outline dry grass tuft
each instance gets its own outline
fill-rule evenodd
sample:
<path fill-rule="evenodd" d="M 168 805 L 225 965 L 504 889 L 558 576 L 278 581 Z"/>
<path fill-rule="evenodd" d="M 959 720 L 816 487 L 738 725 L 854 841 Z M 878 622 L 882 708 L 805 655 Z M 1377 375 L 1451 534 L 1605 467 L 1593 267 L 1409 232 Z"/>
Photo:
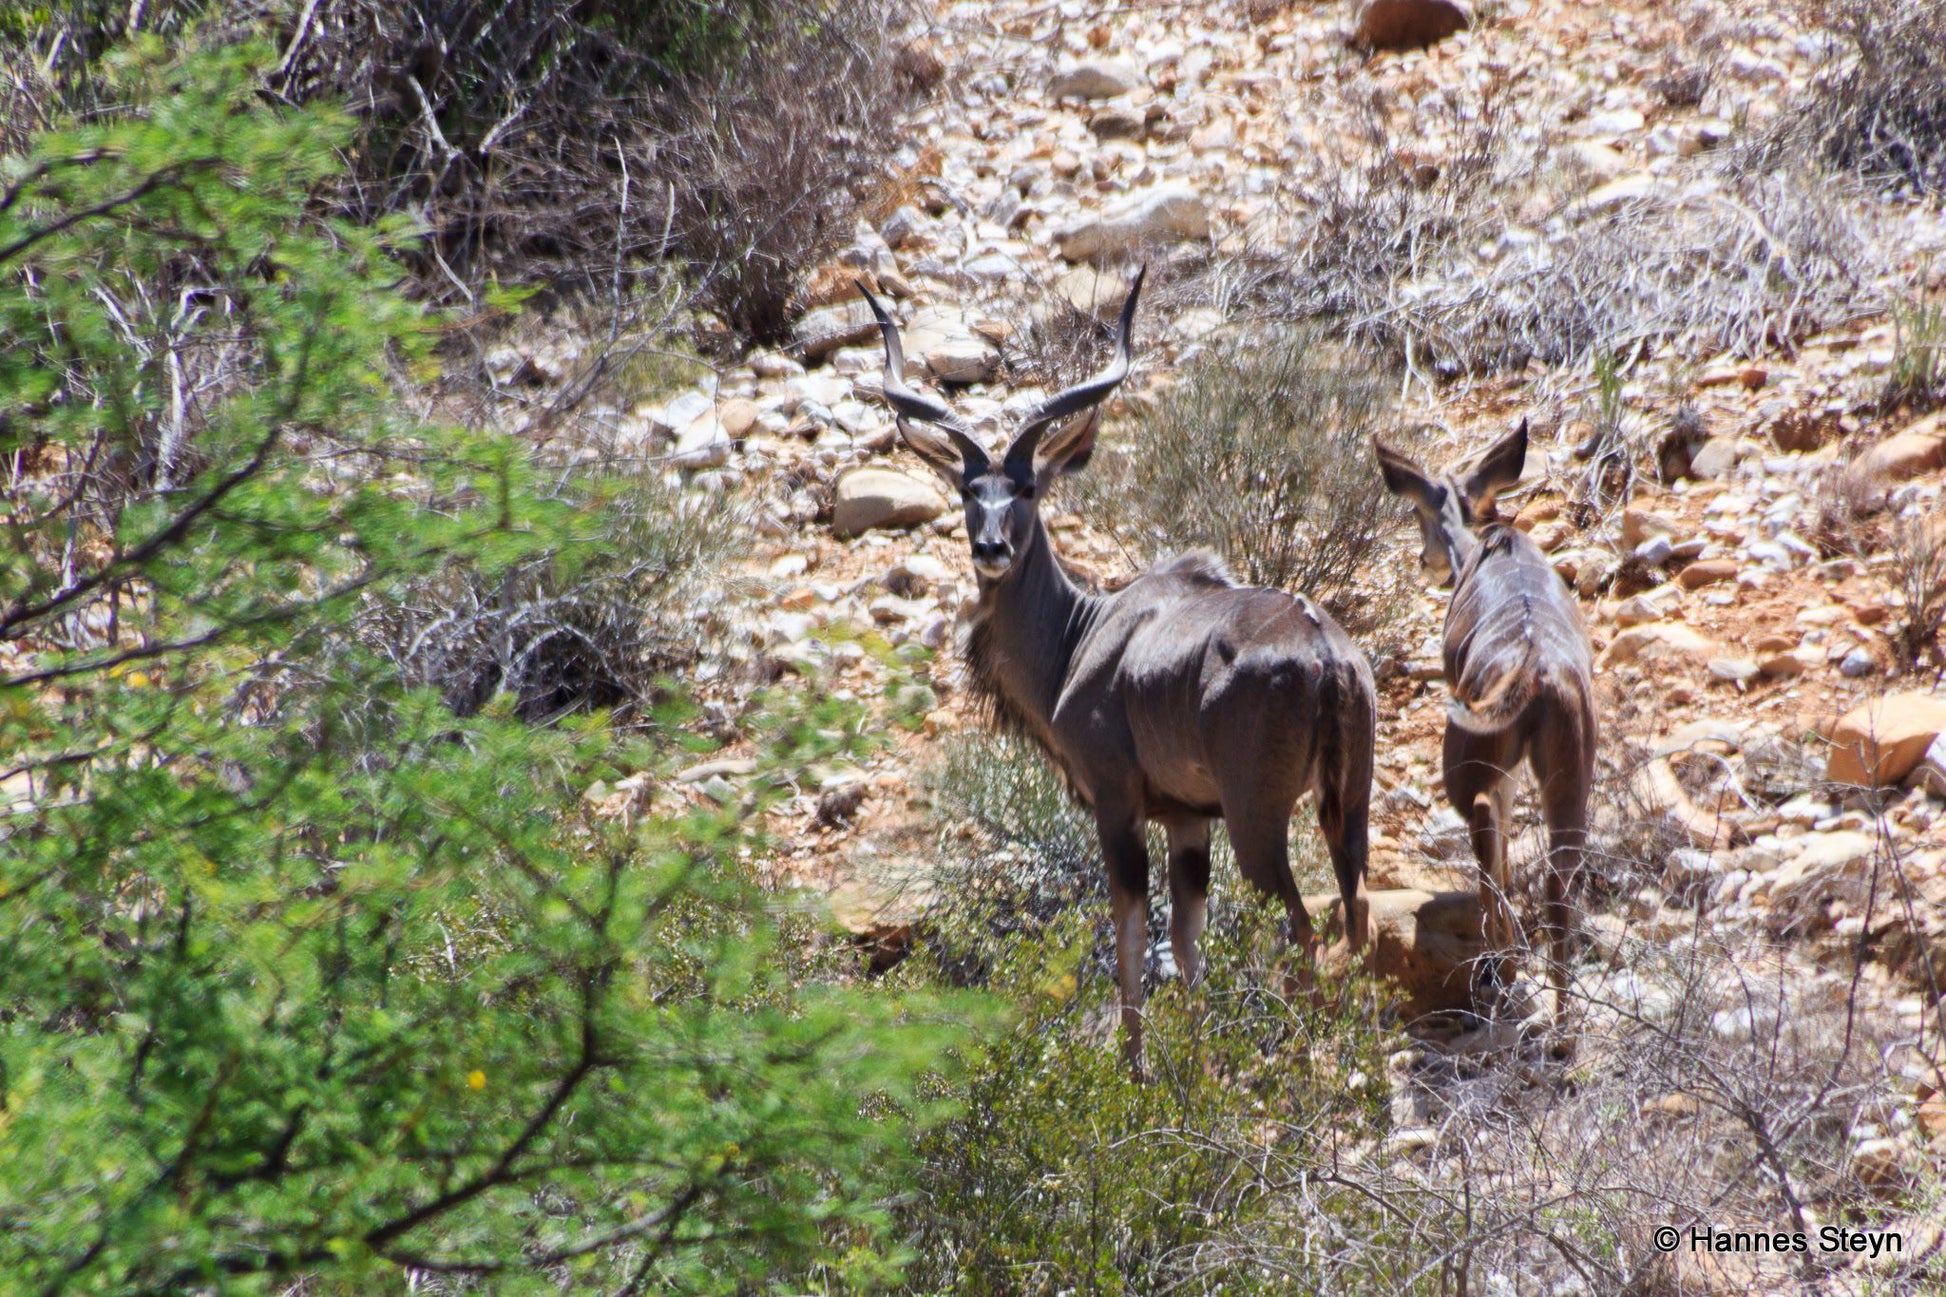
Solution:
<path fill-rule="evenodd" d="M 1574 162 L 1517 133 L 1503 91 L 1478 104 L 1424 104 L 1415 127 L 1456 141 L 1438 164 L 1419 159 L 1380 104 L 1364 104 L 1350 144 L 1320 151 L 1297 183 L 1292 256 L 1284 295 L 1292 313 L 1329 319 L 1440 377 L 1577 361 L 1592 352 L 1624 353 L 1658 342 L 1748 354 L 1798 338 L 1849 314 L 1870 291 L 1878 259 L 1868 232 L 1839 187 L 1790 167 L 1743 173 L 1702 162 L 1633 191 L 1590 194 Z"/>

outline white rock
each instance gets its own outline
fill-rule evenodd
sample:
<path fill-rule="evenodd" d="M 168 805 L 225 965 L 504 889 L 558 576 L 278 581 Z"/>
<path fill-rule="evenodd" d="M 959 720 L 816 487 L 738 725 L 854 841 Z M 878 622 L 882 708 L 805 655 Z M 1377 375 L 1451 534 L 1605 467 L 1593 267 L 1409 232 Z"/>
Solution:
<path fill-rule="evenodd" d="M 649 415 L 649 422 L 654 429 L 664 435 L 674 435 L 687 429 L 713 410 L 714 402 L 710 396 L 699 391 L 688 391 L 676 397 Z"/>
<path fill-rule="evenodd" d="M 1645 126 L 1645 118 L 1641 112 L 1631 109 L 1619 109 L 1594 114 L 1582 121 L 1575 129 L 1575 133 L 1583 137 L 1610 137 L 1639 131 Z"/>
<path fill-rule="evenodd" d="M 894 248 L 903 248 L 915 243 L 928 236 L 935 227 L 935 222 L 912 205 L 904 205 L 895 210 L 884 222 L 880 232 L 887 244 Z"/>
<path fill-rule="evenodd" d="M 1588 193 L 1581 201 L 1582 209 L 1589 215 L 1602 214 L 1635 204 L 1666 197 L 1673 193 L 1673 187 L 1645 171 L 1611 181 Z"/>
<path fill-rule="evenodd" d="M 1755 661 L 1745 658 L 1714 658 L 1709 661 L 1708 670 L 1711 676 L 1718 680 L 1730 683 L 1741 683 L 1756 678 L 1760 673 L 1760 668 Z"/>
<path fill-rule="evenodd" d="M 952 308 L 932 306 L 917 311 L 902 332 L 904 348 L 908 357 L 918 359 L 936 380 L 963 384 L 989 381 L 998 370 L 999 356 L 992 343 L 972 331 L 962 313 Z"/>
<path fill-rule="evenodd" d="M 1209 220 L 1203 198 L 1195 191 L 1182 185 L 1161 185 L 1129 193 L 1097 213 L 1085 215 L 1058 229 L 1053 236 L 1063 258 L 1076 261 L 1121 253 L 1145 242 L 1205 238 L 1209 232 Z"/>
<path fill-rule="evenodd" d="M 672 458 L 675 464 L 684 468 L 710 468 L 719 467 L 728 462 L 732 448 L 731 438 L 715 415 L 707 414 L 687 427 L 678 439 Z"/>

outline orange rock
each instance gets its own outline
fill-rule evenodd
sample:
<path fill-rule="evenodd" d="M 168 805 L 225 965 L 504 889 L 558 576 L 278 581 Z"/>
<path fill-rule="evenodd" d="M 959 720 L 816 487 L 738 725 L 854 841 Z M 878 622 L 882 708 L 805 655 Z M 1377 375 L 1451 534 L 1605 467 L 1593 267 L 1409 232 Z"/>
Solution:
<path fill-rule="evenodd" d="M 1538 524 L 1554 521 L 1561 516 L 1561 501 L 1553 498 L 1541 498 L 1531 502 L 1521 510 L 1514 520 L 1513 526 L 1520 531 L 1529 532 Z"/>
<path fill-rule="evenodd" d="M 1857 786 L 1880 787 L 1899 784 L 1919 762 L 1930 744 L 1946 727 L 1946 701 L 1924 694 L 1899 693 L 1872 700 L 1847 713 L 1833 726 L 1826 776 L 1832 782 Z"/>
<path fill-rule="evenodd" d="M 1862 483 L 1902 481 L 1917 477 L 1946 465 L 1946 435 L 1908 430 L 1874 444 L 1853 462 L 1850 471 L 1853 480 Z"/>
<path fill-rule="evenodd" d="M 1381 976 L 1395 980 L 1406 996 L 1410 1013 L 1422 1014 L 1445 1010 L 1474 1008 L 1471 992 L 1472 971 L 1485 949 L 1478 890 L 1439 892 L 1405 889 L 1368 892 L 1372 949 L 1368 965 Z M 1321 909 L 1326 915 L 1326 936 L 1342 932 L 1341 900 L 1336 893 L 1305 897 L 1306 909 L 1315 916 Z M 1345 957 L 1342 940 L 1325 957 L 1328 963 Z"/>
<path fill-rule="evenodd" d="M 1693 563 L 1683 569 L 1677 576 L 1678 583 L 1686 590 L 1694 590 L 1713 584 L 1736 579 L 1740 567 L 1734 559 L 1705 559 Z"/>
<path fill-rule="evenodd" d="M 757 403 L 747 398 L 731 398 L 721 403 L 717 409 L 716 416 L 726 435 L 734 441 L 743 439 L 756 424 L 761 413 Z"/>
<path fill-rule="evenodd" d="M 1677 523 L 1665 516 L 1646 509 L 1631 507 L 1624 510 L 1621 531 L 1623 544 L 1631 549 L 1654 535 L 1674 536 Z"/>

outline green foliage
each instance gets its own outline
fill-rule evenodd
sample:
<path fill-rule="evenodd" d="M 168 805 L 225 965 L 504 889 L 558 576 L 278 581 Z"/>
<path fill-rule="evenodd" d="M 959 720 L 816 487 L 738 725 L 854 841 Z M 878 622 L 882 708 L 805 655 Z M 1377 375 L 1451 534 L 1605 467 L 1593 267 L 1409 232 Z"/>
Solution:
<path fill-rule="evenodd" d="M 1114 1042 L 1110 979 L 1090 969 L 1088 919 L 1070 914 L 1037 938 L 1017 942 L 994 978 L 1020 1012 L 1012 1030 L 989 1044 L 960 1096 L 967 1112 L 927 1139 L 924 1206 L 909 1211 L 918 1259 L 912 1276 L 921 1291 L 1056 1293 L 1184 1290 L 1209 1292 L 1380 1291 L 1411 1273 L 1401 1254 L 1376 1247 L 1341 1256 L 1338 1243 L 1306 1249 L 1304 1237 L 1321 1229 L 1352 1236 L 1371 1230 L 1372 1209 L 1325 1183 L 1334 1158 L 1385 1129 L 1383 1036 L 1372 1024 L 1369 996 L 1354 983 L 1329 983 L 1320 1007 L 1292 1005 L 1267 990 L 1281 984 L 1275 920 L 1267 909 L 1220 909 L 1204 943 L 1209 975 L 1197 989 L 1167 982 L 1148 1001 L 1149 1085 L 1131 1083 Z M 1294 1191 L 1319 1176 L 1314 1199 Z"/>
<path fill-rule="evenodd" d="M 1906 302 L 1895 305 L 1893 310 L 1896 344 L 1884 400 L 1889 407 L 1905 401 L 1923 410 L 1946 399 L 1946 301 L 1928 301 L 1922 290 Z"/>
<path fill-rule="evenodd" d="M 42 139 L 0 167 L 0 449 L 12 469 L 0 527 L 0 1243 L 0 1274 L 21 1290 L 104 1292 L 401 1290 L 406 1269 L 486 1277 L 496 1291 L 735 1291 L 814 1269 L 839 1286 L 893 1274 L 885 1205 L 940 1104 L 917 1086 L 959 1038 L 959 1018 L 926 994 L 869 996 L 792 982 L 777 930 L 740 866 L 753 832 L 734 812 L 671 811 L 654 791 L 644 815 L 599 815 L 581 790 L 638 774 L 653 791 L 682 759 L 673 707 L 626 742 L 594 715 L 542 730 L 518 723 L 504 694 L 462 719 L 365 643 L 356 620 L 459 564 L 490 579 L 545 559 L 570 579 L 613 541 L 602 521 L 542 492 L 517 445 L 402 420 L 389 396 L 391 374 L 432 364 L 422 314 L 395 291 L 394 230 L 317 221 L 306 209 L 311 186 L 329 184 L 350 125 L 334 112 L 263 107 L 257 50 L 128 68 L 133 111 Z M 833 723 L 817 717 L 781 760 L 799 760 Z"/>

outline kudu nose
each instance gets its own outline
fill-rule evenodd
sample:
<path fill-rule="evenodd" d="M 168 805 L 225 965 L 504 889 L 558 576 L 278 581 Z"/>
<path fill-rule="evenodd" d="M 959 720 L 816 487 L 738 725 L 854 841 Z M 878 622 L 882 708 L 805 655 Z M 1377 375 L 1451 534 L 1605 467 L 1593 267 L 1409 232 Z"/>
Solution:
<path fill-rule="evenodd" d="M 974 560 L 982 562 L 997 563 L 1007 558 L 1005 542 L 996 540 L 974 540 L 971 545 Z"/>

